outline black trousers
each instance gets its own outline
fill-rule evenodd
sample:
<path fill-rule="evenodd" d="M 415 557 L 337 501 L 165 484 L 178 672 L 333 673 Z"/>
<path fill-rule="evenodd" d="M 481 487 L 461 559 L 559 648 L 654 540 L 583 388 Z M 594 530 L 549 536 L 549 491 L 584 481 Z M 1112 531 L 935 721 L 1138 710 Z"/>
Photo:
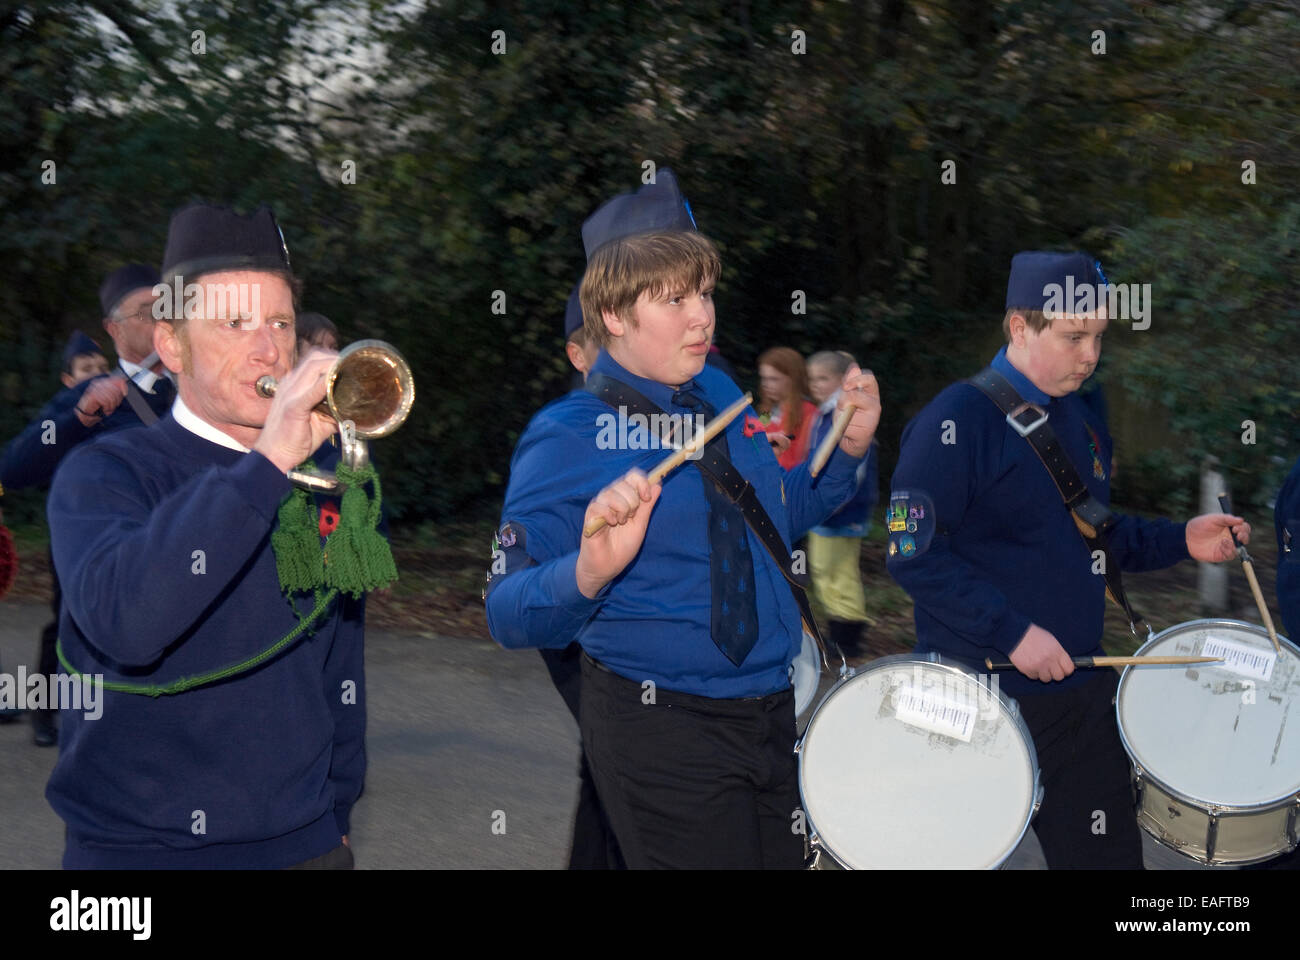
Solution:
<path fill-rule="evenodd" d="M 574 819 L 569 869 L 626 869 L 625 864 L 606 813 L 601 804 L 584 747 L 580 755 L 579 770 L 579 797 Z M 576 642 L 563 649 L 543 649 L 539 651 L 557 689 L 576 722 L 580 723 L 581 667 L 582 647 Z"/>
<path fill-rule="evenodd" d="M 1120 740 L 1114 704 L 1119 675 L 1112 669 L 1099 670 L 1078 688 L 1022 695 L 1017 699 L 1034 741 L 1045 788 L 1044 801 L 1033 825 L 1050 869 L 1096 868 L 1143 869 L 1142 849 L 1131 784 L 1131 764 Z"/>
<path fill-rule="evenodd" d="M 796 832 L 795 812 L 800 806 L 794 748 L 795 731 L 792 690 L 757 698 L 722 701 L 656 688 L 651 696 L 640 684 L 606 670 L 584 654 L 582 661 L 581 728 L 595 782 L 629 868 L 801 868 L 803 861 L 803 837 Z"/>

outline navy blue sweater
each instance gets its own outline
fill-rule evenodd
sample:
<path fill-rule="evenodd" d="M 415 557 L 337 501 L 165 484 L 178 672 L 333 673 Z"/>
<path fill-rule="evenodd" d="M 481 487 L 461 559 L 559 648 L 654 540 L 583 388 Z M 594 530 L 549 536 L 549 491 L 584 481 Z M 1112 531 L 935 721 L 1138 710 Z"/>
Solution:
<path fill-rule="evenodd" d="M 1032 623 L 1049 630 L 1072 656 L 1101 655 L 1106 585 L 1045 467 L 1026 440 L 1013 431 L 996 405 L 976 387 L 960 382 L 943 390 L 905 429 L 891 490 L 923 494 L 932 505 L 931 515 L 920 522 L 931 524 L 932 539 L 909 557 L 897 552 L 887 560 L 888 570 L 913 598 L 919 652 L 935 651 L 981 666 L 985 656 L 1006 659 Z M 994 363 L 1026 400 L 1043 406 L 1065 451 L 1095 498 L 1108 505 L 1112 441 L 1103 424 L 1076 393 L 1054 399 L 1038 390 L 999 354 Z M 1115 562 L 1126 572 L 1159 569 L 1186 558 L 1185 525 L 1121 515 L 1108 542 Z M 1079 684 L 1087 670 L 1048 686 L 1011 670 L 1002 674 L 999 685 L 1011 695 Z"/>
<path fill-rule="evenodd" d="M 365 707 L 362 649 L 364 602 L 339 598 L 314 633 L 249 673 L 181 694 L 156 698 L 105 691 L 102 717 L 63 710 L 60 756 L 47 788 L 47 799 L 68 825 L 65 867 L 285 867 L 336 848 L 363 784 Z M 236 663 L 264 649 L 295 627 L 297 619 L 280 591 L 269 536 L 290 482 L 260 453 L 243 454 L 198 437 L 167 417 L 150 430 L 126 430 L 71 452 L 56 476 L 48 504 L 53 556 L 65 592 L 59 635 L 69 663 L 83 673 L 102 673 L 109 682 L 162 683 Z M 328 444 L 315 457 L 322 466 L 331 466 Z"/>

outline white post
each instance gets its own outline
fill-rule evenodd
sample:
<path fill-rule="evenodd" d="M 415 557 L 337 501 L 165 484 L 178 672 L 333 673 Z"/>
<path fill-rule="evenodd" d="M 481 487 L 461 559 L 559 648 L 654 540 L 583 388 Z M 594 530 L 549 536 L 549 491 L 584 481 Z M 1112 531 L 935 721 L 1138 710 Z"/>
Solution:
<path fill-rule="evenodd" d="M 1203 614 L 1229 614 L 1229 564 L 1217 564 L 1198 562 L 1198 594 Z M 1219 494 L 1228 492 L 1223 476 L 1215 469 L 1219 463 L 1216 457 L 1208 457 L 1203 467 L 1201 475 L 1200 513 L 1212 513 L 1222 511 L 1218 499 Z"/>

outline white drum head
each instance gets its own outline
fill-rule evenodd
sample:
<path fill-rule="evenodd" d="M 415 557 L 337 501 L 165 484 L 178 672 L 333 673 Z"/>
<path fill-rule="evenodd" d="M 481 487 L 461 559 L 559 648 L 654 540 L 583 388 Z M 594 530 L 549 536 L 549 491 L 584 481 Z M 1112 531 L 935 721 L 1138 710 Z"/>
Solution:
<path fill-rule="evenodd" d="M 1118 723 L 1126 748 L 1144 774 L 1173 792 L 1197 803 L 1234 807 L 1265 806 L 1300 792 L 1300 657 L 1296 647 L 1282 638 L 1282 656 L 1276 654 L 1265 630 L 1249 623 L 1224 620 L 1202 620 L 1181 624 L 1160 633 L 1140 648 L 1138 655 L 1228 655 L 1223 664 L 1127 667 L 1121 680 L 1117 700 Z"/>
<path fill-rule="evenodd" d="M 998 866 L 1015 848 L 1032 818 L 1037 786 L 1037 761 L 1026 728 L 1004 701 L 959 667 L 901 657 L 880 659 L 832 691 L 813 714 L 800 753 L 800 783 L 805 812 L 821 846 L 849 868 L 990 868 Z"/>
<path fill-rule="evenodd" d="M 794 693 L 796 717 L 801 716 L 814 703 L 821 676 L 821 658 L 815 639 L 807 632 L 803 632 L 801 651 L 791 665 L 790 672 Z"/>

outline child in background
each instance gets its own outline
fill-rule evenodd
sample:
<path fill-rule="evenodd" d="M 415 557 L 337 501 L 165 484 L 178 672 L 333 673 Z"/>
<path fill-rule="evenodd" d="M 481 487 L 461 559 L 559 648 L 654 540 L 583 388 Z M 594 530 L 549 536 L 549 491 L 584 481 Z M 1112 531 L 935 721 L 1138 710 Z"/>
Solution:
<path fill-rule="evenodd" d="M 61 380 L 65 388 L 70 388 L 86 380 L 109 374 L 109 365 L 102 351 L 94 341 L 78 329 L 70 337 L 63 354 L 64 364 Z"/>
<path fill-rule="evenodd" d="M 848 659 L 862 659 L 866 654 L 863 638 L 868 621 L 859 563 L 861 541 L 868 531 L 870 512 L 877 499 L 878 450 L 874 440 L 858 471 L 856 489 L 852 496 L 822 524 L 812 529 L 806 538 L 813 596 L 827 614 L 831 637 Z M 814 451 L 832 426 L 842 377 L 855 360 L 844 351 L 822 351 L 809 358 L 807 369 L 809 392 L 818 406 L 811 420 L 810 449 Z"/>
<path fill-rule="evenodd" d="M 573 389 L 580 389 L 585 381 L 586 376 L 599 355 L 599 345 L 589 338 L 583 324 L 583 316 L 578 296 L 579 287 L 575 285 L 567 302 L 564 326 L 566 355 L 576 372 L 572 384 Z"/>
<path fill-rule="evenodd" d="M 791 348 L 775 347 L 764 352 L 758 359 L 760 379 L 760 399 L 755 407 L 765 425 L 781 466 L 788 471 L 806 459 L 810 449 L 809 439 L 816 407 L 806 399 L 808 388 L 803 357 Z"/>
<path fill-rule="evenodd" d="M 298 353 L 299 359 L 313 346 L 320 346 L 330 350 L 338 351 L 340 342 L 336 325 L 325 316 L 318 313 L 308 312 L 297 315 L 295 326 Z"/>

